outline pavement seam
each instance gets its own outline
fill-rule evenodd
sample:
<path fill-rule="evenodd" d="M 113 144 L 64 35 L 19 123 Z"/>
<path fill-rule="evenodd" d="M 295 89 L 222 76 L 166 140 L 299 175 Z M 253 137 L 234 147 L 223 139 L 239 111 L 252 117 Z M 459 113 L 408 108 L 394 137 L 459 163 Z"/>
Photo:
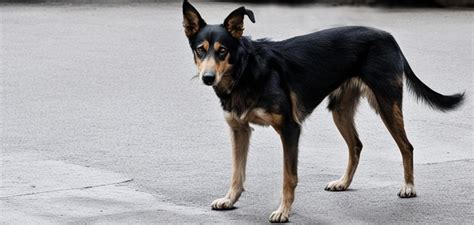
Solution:
<path fill-rule="evenodd" d="M 128 183 L 133 181 L 133 179 L 129 179 L 127 180 L 118 182 L 110 183 L 95 185 L 80 187 L 73 188 L 61 189 L 52 190 L 44 191 L 29 193 L 15 195 L 7 196 L 0 197 L 0 200 L 12 198 L 16 197 L 20 197 L 33 195 L 51 193 L 64 191 L 77 190 L 82 190 L 94 188 L 99 187 L 109 186 L 121 184 Z"/>
<path fill-rule="evenodd" d="M 450 160 L 451 161 L 436 162 L 420 163 L 415 163 L 415 165 L 435 165 L 447 163 L 465 162 L 470 162 L 474 161 L 474 158 L 468 158 L 466 159 Z"/>

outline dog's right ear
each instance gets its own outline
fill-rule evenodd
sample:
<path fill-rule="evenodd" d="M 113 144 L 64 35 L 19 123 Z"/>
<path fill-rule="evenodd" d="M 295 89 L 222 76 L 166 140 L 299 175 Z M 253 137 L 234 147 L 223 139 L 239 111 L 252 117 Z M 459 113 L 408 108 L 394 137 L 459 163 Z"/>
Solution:
<path fill-rule="evenodd" d="M 202 18 L 196 9 L 186 0 L 184 0 L 183 3 L 183 18 L 184 16 L 183 23 L 183 28 L 184 26 L 186 36 L 189 38 L 193 37 L 195 34 L 205 26 L 206 26 L 206 23 Z"/>
<path fill-rule="evenodd" d="M 244 26 L 243 19 L 244 21 L 244 16 L 247 15 L 253 24 L 254 22 L 255 24 L 255 18 L 253 12 L 250 10 L 245 9 L 245 7 L 240 7 L 229 14 L 229 15 L 224 21 L 223 25 L 232 36 L 237 39 L 240 39 L 243 34 Z"/>

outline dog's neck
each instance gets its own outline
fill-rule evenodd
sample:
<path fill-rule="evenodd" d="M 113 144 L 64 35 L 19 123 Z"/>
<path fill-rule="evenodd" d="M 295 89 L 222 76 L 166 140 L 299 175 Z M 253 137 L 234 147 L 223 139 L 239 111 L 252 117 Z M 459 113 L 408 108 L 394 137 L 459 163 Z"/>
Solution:
<path fill-rule="evenodd" d="M 214 87 L 215 93 L 219 97 L 222 106 L 225 111 L 237 113 L 235 115 L 240 115 L 246 111 L 251 110 L 257 103 L 268 80 L 268 76 L 276 76 L 280 77 L 285 72 L 281 70 L 283 62 L 281 58 L 268 45 L 269 41 L 265 40 L 261 40 L 253 41 L 248 38 L 242 38 L 238 51 L 239 53 L 234 60 L 232 78 L 233 79 L 225 80 L 226 84 L 222 85 L 218 85 Z"/>

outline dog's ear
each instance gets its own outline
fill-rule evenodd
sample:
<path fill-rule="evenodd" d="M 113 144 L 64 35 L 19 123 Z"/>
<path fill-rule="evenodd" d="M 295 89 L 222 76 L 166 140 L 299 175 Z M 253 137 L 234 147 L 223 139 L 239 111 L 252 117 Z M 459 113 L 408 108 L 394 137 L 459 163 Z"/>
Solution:
<path fill-rule="evenodd" d="M 183 3 L 183 28 L 184 26 L 186 36 L 189 38 L 193 37 L 195 34 L 205 26 L 206 26 L 206 22 L 204 21 L 197 10 L 186 0 L 184 0 Z"/>
<path fill-rule="evenodd" d="M 229 14 L 229 16 L 225 19 L 223 24 L 224 26 L 227 30 L 234 38 L 239 39 L 243 34 L 244 26 L 243 19 L 244 21 L 244 16 L 247 15 L 252 22 L 253 23 L 255 23 L 254 13 L 250 10 L 245 9 L 244 7 L 240 7 Z"/>

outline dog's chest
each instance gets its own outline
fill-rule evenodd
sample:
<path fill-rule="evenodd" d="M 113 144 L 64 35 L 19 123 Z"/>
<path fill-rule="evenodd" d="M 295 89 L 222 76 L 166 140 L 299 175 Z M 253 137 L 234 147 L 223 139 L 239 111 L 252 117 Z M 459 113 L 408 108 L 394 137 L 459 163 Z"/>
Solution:
<path fill-rule="evenodd" d="M 231 112 L 225 111 L 225 116 L 226 120 L 230 123 L 234 123 L 236 122 L 240 124 L 249 123 L 255 124 L 263 126 L 277 126 L 279 127 L 282 121 L 282 115 L 273 113 L 271 113 L 262 108 L 254 108 L 249 110 L 248 110 L 243 113 L 240 115 L 233 111 Z"/>

